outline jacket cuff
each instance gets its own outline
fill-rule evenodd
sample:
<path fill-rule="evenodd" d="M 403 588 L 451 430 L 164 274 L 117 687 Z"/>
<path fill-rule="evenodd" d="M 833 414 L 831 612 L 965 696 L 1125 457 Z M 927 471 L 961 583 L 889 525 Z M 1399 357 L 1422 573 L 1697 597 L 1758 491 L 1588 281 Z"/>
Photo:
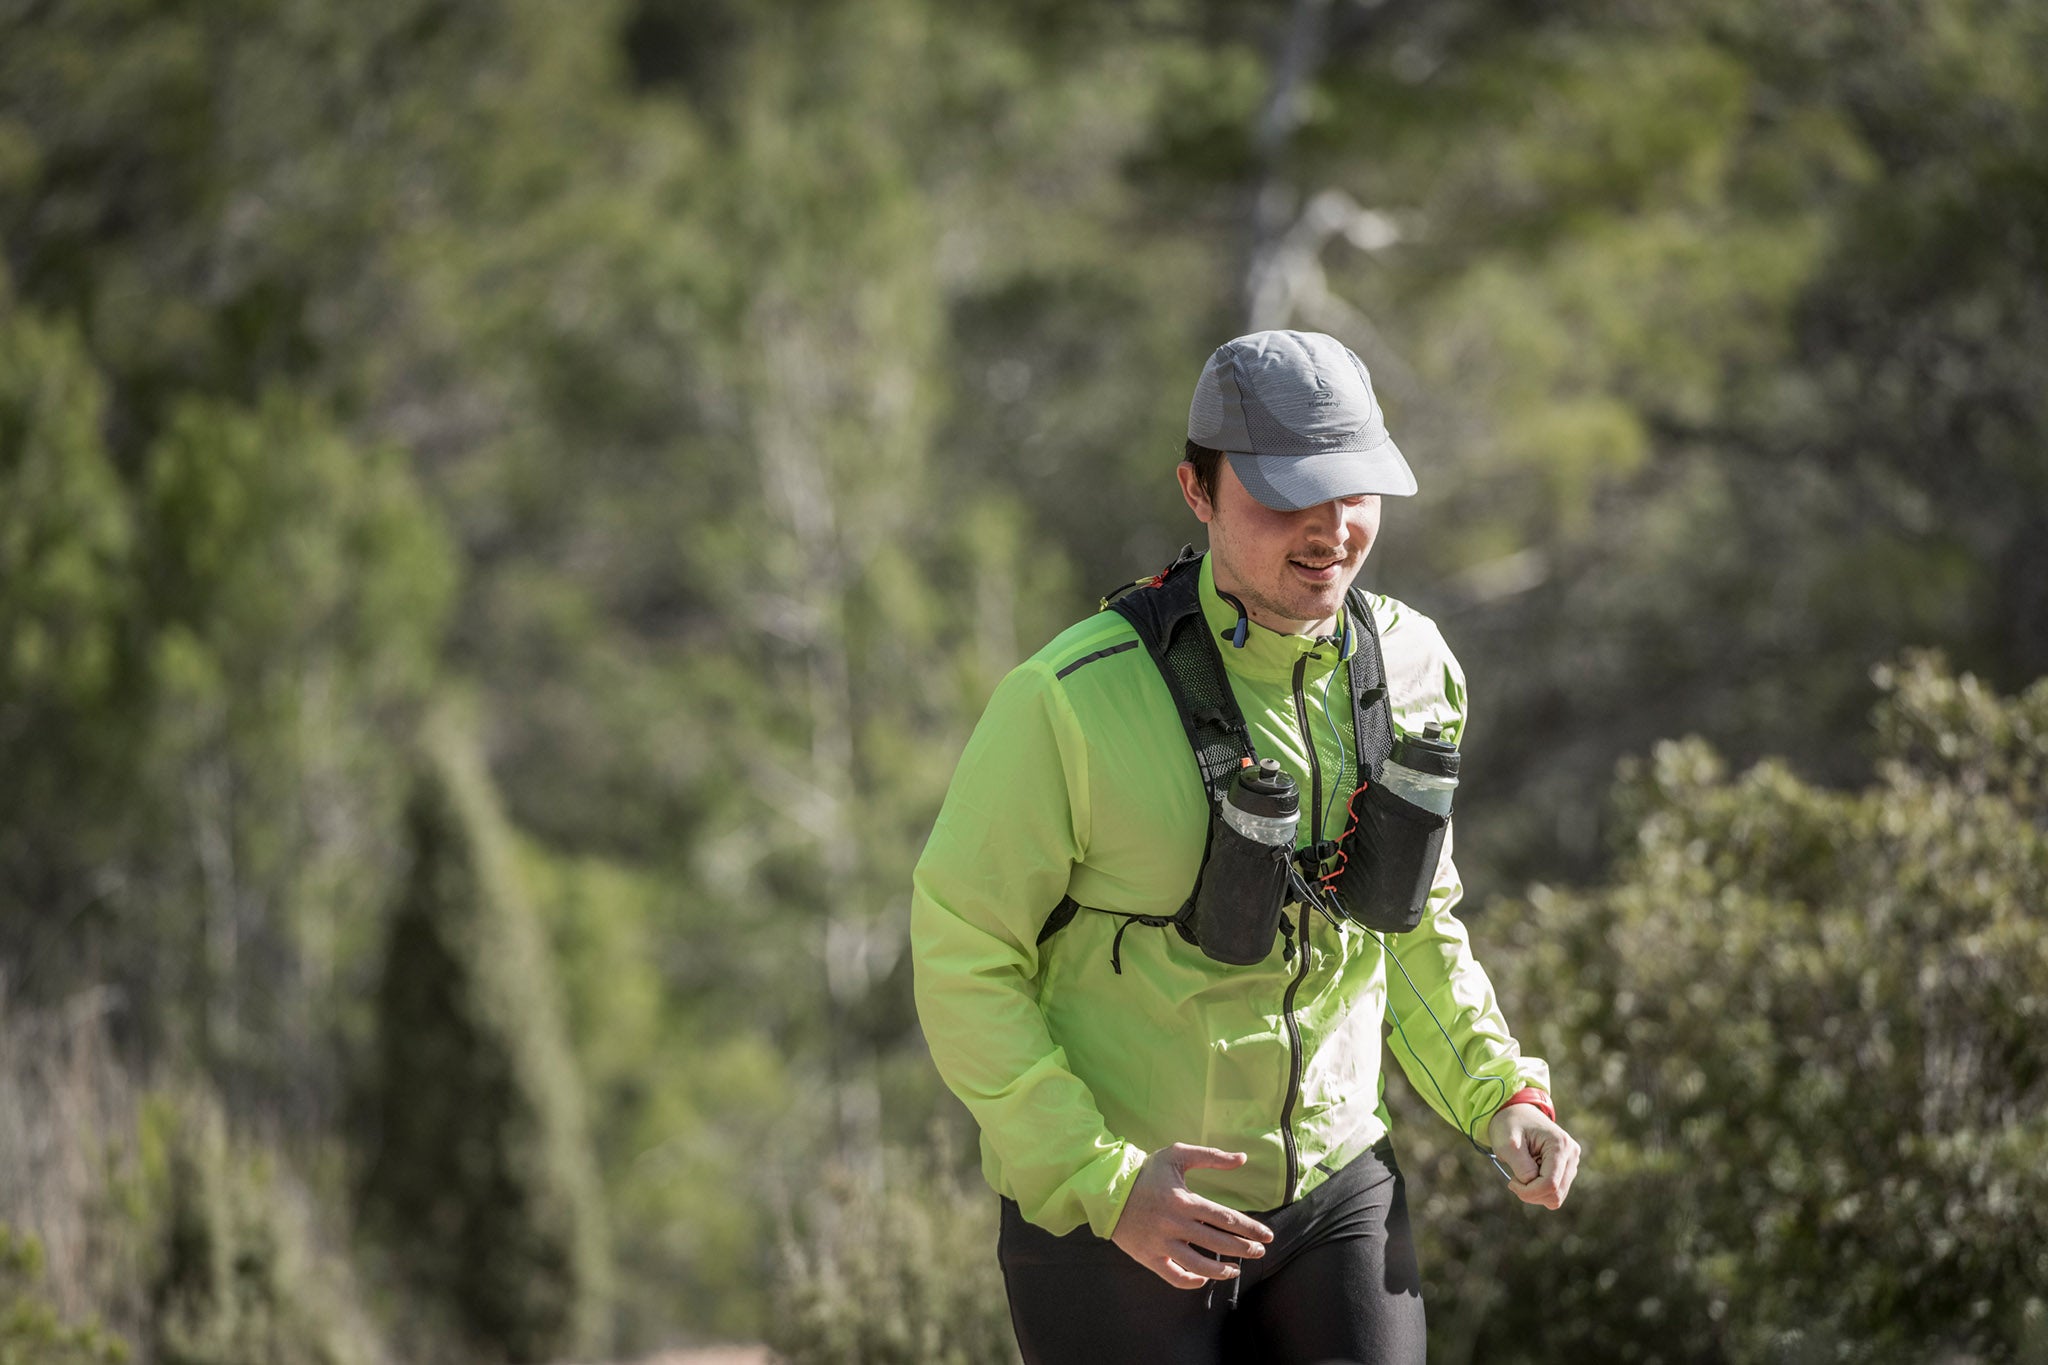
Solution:
<path fill-rule="evenodd" d="M 1071 1187 L 1083 1208 L 1091 1231 L 1098 1237 L 1106 1240 L 1110 1238 L 1120 1218 L 1122 1210 L 1148 1156 L 1147 1152 L 1129 1143 L 1123 1143 L 1107 1157 L 1097 1161 L 1075 1179 Z"/>

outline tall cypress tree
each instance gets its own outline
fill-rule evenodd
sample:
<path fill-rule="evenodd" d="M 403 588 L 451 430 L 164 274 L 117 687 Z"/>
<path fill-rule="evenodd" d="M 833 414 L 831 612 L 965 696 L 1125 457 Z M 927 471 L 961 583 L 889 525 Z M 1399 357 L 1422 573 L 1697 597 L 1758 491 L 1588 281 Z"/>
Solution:
<path fill-rule="evenodd" d="M 538 924 L 518 885 L 506 827 L 479 761 L 452 726 L 432 725 L 405 819 L 412 860 L 392 921 L 378 1002 L 380 1041 L 371 1098 L 378 1133 L 365 1174 L 366 1223 L 387 1243 L 394 1266 L 431 1309 L 444 1313 L 479 1358 L 529 1363 L 592 1350 L 601 1345 L 607 1267 L 596 1178 L 551 969 Z"/>

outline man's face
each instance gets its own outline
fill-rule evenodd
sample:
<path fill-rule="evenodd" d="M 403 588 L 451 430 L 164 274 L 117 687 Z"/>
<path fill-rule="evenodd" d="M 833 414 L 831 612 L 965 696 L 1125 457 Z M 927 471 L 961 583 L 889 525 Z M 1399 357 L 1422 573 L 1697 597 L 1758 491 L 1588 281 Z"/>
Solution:
<path fill-rule="evenodd" d="M 1321 633 L 1339 610 L 1376 537 L 1381 517 L 1380 495 L 1368 494 L 1328 502 L 1295 512 L 1275 511 L 1254 500 L 1226 460 L 1220 462 L 1214 500 L 1202 492 L 1191 464 L 1183 461 L 1178 470 L 1183 493 L 1191 509 L 1208 527 L 1214 575 L 1218 587 L 1239 597 L 1255 622 L 1284 633 Z"/>

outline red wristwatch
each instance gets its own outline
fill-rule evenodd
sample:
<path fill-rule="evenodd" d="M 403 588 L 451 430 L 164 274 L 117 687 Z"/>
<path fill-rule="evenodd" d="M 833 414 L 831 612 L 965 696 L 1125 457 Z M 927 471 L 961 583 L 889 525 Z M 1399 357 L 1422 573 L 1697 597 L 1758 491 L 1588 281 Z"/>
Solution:
<path fill-rule="evenodd" d="M 1536 1107 L 1552 1121 L 1556 1122 L 1556 1113 L 1549 1095 L 1541 1089 L 1532 1086 L 1524 1088 L 1508 1098 L 1499 1108 L 1504 1109 L 1509 1106 L 1519 1103 L 1525 1103 Z"/>

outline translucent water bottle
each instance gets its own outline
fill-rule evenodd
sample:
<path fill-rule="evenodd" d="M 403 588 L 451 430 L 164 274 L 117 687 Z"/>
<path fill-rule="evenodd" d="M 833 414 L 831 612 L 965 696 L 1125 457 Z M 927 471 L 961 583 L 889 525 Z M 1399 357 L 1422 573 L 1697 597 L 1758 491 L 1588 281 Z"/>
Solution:
<path fill-rule="evenodd" d="M 1380 782 L 1387 790 L 1413 805 L 1440 815 L 1449 816 L 1458 780 L 1460 754 L 1453 744 L 1443 739 L 1440 725 L 1432 722 L 1426 724 L 1420 736 L 1402 736 L 1397 739 L 1391 755 L 1382 766 Z"/>
<path fill-rule="evenodd" d="M 1263 759 L 1255 767 L 1247 766 L 1240 770 L 1229 791 L 1221 813 L 1227 824 L 1247 838 L 1263 844 L 1293 848 L 1299 817 L 1298 787 L 1275 759 Z"/>

